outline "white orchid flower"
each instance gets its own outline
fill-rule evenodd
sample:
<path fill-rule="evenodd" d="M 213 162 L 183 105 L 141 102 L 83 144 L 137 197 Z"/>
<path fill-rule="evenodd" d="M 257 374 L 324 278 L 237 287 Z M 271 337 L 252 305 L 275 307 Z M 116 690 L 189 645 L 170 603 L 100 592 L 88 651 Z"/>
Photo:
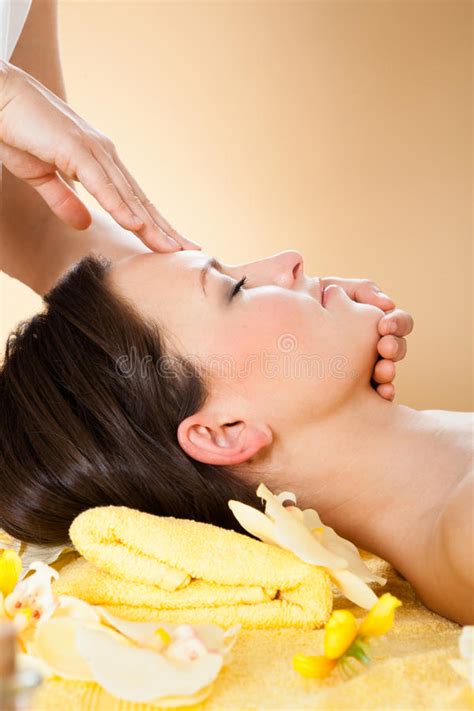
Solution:
<path fill-rule="evenodd" d="M 196 704 L 208 696 L 212 689 L 212 685 L 224 664 L 229 660 L 230 650 L 236 640 L 240 624 L 226 631 L 215 625 L 182 625 L 147 622 L 133 622 L 114 616 L 99 605 L 91 605 L 74 596 L 60 595 L 60 602 L 51 616 L 38 624 L 34 641 L 28 646 L 29 653 L 40 658 L 52 674 L 71 680 L 94 681 L 115 697 L 128 701 L 157 704 L 161 707 Z"/>
<path fill-rule="evenodd" d="M 274 496 L 262 482 L 257 489 L 257 495 L 265 501 L 265 513 L 239 501 L 229 500 L 228 504 L 234 515 L 244 529 L 264 542 L 279 546 L 292 552 L 305 562 L 325 568 L 330 577 L 348 599 L 366 609 L 371 609 L 379 598 L 366 583 L 375 582 L 383 585 L 387 582 L 385 578 L 373 574 L 361 558 L 358 548 L 354 544 L 338 535 L 331 527 L 324 525 L 314 509 L 301 510 L 295 505 L 286 507 L 282 503 L 289 500 L 296 504 L 296 498 L 293 492 L 284 492 Z"/>
<path fill-rule="evenodd" d="M 460 659 L 453 659 L 449 660 L 452 667 L 462 676 L 468 681 L 472 689 L 474 690 L 474 626 L 463 626 L 459 639 L 459 643 Z"/>
<path fill-rule="evenodd" d="M 55 545 L 51 546 L 47 545 L 31 544 L 16 538 L 7 533 L 2 529 L 0 529 L 0 551 L 7 549 L 16 551 L 21 559 L 22 568 L 20 574 L 20 580 L 24 577 L 30 568 L 30 564 L 36 561 L 41 561 L 47 565 L 54 562 L 64 553 L 68 553 L 76 550 L 73 546 L 67 545 Z"/>
<path fill-rule="evenodd" d="M 0 554 L 0 614 L 12 620 L 18 632 L 18 640 L 22 651 L 26 651 L 28 643 L 34 636 L 38 622 L 52 614 L 58 602 L 58 598 L 53 591 L 51 585 L 51 580 L 58 577 L 58 572 L 41 561 L 35 561 L 30 563 L 26 572 L 34 571 L 20 581 L 21 561 L 15 550 L 8 549 Z M 8 590 L 12 591 L 5 595 Z"/>
<path fill-rule="evenodd" d="M 59 577 L 58 571 L 39 560 L 31 562 L 24 574 L 32 573 L 20 580 L 21 560 L 14 548 L 0 549 L 0 614 L 13 620 L 18 632 L 22 662 L 45 678 L 56 675 L 65 679 L 96 682 L 114 696 L 122 700 L 157 704 L 161 707 L 183 706 L 200 703 L 211 693 L 214 681 L 221 669 L 230 659 L 230 652 L 236 640 L 241 624 L 225 630 L 216 625 L 167 624 L 148 622 L 134 622 L 114 616 L 100 606 L 92 605 L 77 597 L 54 594 L 51 582 Z"/>

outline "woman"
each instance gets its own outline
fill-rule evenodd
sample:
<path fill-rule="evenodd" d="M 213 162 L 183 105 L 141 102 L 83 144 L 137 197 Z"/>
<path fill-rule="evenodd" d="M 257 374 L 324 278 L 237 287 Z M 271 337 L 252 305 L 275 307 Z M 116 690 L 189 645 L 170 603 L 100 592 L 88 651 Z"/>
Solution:
<path fill-rule="evenodd" d="M 43 294 L 63 276 L 45 297 L 47 312 L 31 319 L 10 339 L 0 379 L 2 456 L 0 467 L 2 479 L 1 524 L 10 534 L 31 542 L 66 542 L 69 521 L 84 508 L 107 503 L 124 504 L 152 512 L 193 517 L 235 527 L 226 505 L 228 497 L 254 501 L 255 484 L 262 479 L 273 489 L 290 488 L 304 505 L 314 505 L 327 523 L 361 547 L 372 550 L 393 563 L 414 585 L 428 606 L 461 622 L 471 621 L 472 574 L 469 565 L 470 510 L 464 505 L 472 491 L 467 440 L 469 423 L 464 413 L 419 412 L 391 404 L 393 364 L 376 356 L 404 357 L 404 336 L 413 327 L 409 315 L 389 310 L 393 303 L 366 281 L 310 280 L 303 276 L 302 257 L 293 251 L 238 267 L 205 265 L 208 256 L 189 250 L 160 255 L 152 253 L 126 230 L 98 214 L 92 225 L 79 234 L 43 212 L 41 245 L 47 257 L 36 260 L 38 235 L 25 227 L 7 250 L 17 275 Z M 87 256 L 69 272 L 68 267 L 90 251 L 111 256 L 111 264 Z M 396 336 L 387 335 L 394 319 Z M 379 383 L 375 393 L 371 376 Z"/>
<path fill-rule="evenodd" d="M 160 514 L 189 517 L 236 527 L 226 503 L 229 497 L 255 503 L 254 491 L 260 480 L 276 491 L 293 490 L 302 505 L 316 508 L 324 521 L 361 548 L 371 550 L 392 563 L 412 584 L 428 607 L 461 623 L 473 622 L 472 509 L 471 417 L 466 413 L 416 410 L 382 399 L 371 386 L 382 309 L 350 299 L 342 287 L 304 276 L 302 256 L 292 250 L 242 266 L 217 265 L 201 252 L 187 250 L 168 254 L 140 253 L 112 262 L 88 255 L 72 268 L 45 297 L 47 311 L 31 319 L 10 338 L 0 381 L 1 478 L 0 522 L 8 533 L 24 540 L 45 543 L 66 542 L 69 522 L 82 510 L 94 505 L 121 504 Z"/>

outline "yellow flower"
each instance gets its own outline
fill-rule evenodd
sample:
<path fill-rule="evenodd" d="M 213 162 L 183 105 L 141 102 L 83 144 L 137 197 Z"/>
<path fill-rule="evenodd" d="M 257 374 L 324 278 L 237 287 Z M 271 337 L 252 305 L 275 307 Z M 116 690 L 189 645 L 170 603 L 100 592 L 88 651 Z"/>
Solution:
<path fill-rule="evenodd" d="M 0 550 L 0 591 L 4 597 L 8 596 L 13 590 L 19 579 L 21 573 L 22 567 L 21 559 L 17 552 L 13 549 L 8 548 L 4 550 Z"/>
<path fill-rule="evenodd" d="M 394 610 L 398 607 L 402 605 L 401 601 L 397 598 L 389 593 L 385 593 L 379 599 L 362 622 L 358 633 L 362 637 L 378 636 L 383 635 L 392 627 L 394 620 Z"/>
<path fill-rule="evenodd" d="M 334 610 L 325 626 L 324 647 L 324 656 L 316 656 L 296 655 L 293 659 L 293 668 L 305 677 L 324 678 L 337 666 L 343 675 L 349 676 L 358 671 L 352 660 L 357 660 L 363 664 L 371 664 L 368 654 L 368 645 L 366 638 L 372 636 L 385 634 L 393 624 L 395 608 L 402 604 L 400 600 L 390 594 L 386 593 L 377 601 L 360 626 L 350 610 Z"/>
<path fill-rule="evenodd" d="M 348 610 L 334 610 L 325 627 L 324 648 L 324 654 L 328 659 L 335 660 L 342 656 L 352 644 L 358 633 L 357 622 L 353 614 Z"/>
<path fill-rule="evenodd" d="M 303 676 L 307 678 L 313 678 L 322 679 L 329 675 L 338 662 L 323 656 L 294 655 L 293 659 L 293 668 Z"/>
<path fill-rule="evenodd" d="M 30 564 L 34 562 L 40 561 L 48 565 L 56 561 L 62 555 L 76 550 L 73 546 L 61 545 L 51 546 L 40 544 L 31 544 L 16 538 L 7 533 L 0 527 L 0 553 L 2 549 L 11 549 L 16 551 L 21 558 L 22 570 L 20 576 L 20 580 L 24 577 L 30 568 Z"/>
<path fill-rule="evenodd" d="M 358 549 L 354 544 L 338 535 L 333 528 L 324 525 L 314 509 L 301 510 L 296 505 L 284 506 L 285 501 L 296 503 L 296 496 L 291 492 L 283 492 L 275 497 L 262 482 L 255 493 L 266 501 L 265 513 L 236 500 L 229 500 L 228 505 L 243 528 L 264 542 L 279 546 L 292 552 L 305 562 L 325 568 L 332 581 L 337 585 L 348 599 L 363 608 L 370 609 L 378 599 L 376 595 L 367 583 L 374 582 L 385 584 L 387 579 L 373 574 L 361 558 Z"/>
<path fill-rule="evenodd" d="M 154 634 L 157 636 L 161 643 L 166 644 L 164 645 L 169 644 L 171 640 L 171 635 L 163 628 L 161 627 L 156 630 Z"/>

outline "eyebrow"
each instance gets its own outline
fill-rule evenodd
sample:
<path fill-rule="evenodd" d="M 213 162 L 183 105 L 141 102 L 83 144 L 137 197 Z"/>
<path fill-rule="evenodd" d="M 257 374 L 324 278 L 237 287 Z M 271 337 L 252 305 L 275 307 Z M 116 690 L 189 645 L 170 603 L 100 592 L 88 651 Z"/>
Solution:
<path fill-rule="evenodd" d="M 204 265 L 200 272 L 200 277 L 201 287 L 205 295 L 207 296 L 205 287 L 206 279 L 210 269 L 213 268 L 222 273 L 223 269 L 222 265 L 215 257 L 211 257 Z"/>

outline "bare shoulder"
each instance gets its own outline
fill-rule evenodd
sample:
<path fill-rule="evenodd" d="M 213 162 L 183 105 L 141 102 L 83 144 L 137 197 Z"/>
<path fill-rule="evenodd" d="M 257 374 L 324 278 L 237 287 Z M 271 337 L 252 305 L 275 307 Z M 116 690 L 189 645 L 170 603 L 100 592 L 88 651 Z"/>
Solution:
<path fill-rule="evenodd" d="M 433 574 L 431 596 L 438 608 L 434 610 L 462 624 L 474 624 L 474 471 L 470 470 L 458 483 L 444 504 L 433 532 Z"/>
<path fill-rule="evenodd" d="M 466 566 L 462 565 L 462 572 L 469 576 L 470 581 L 474 580 L 474 469 L 471 468 L 455 487 L 445 502 L 438 522 L 440 543 L 444 544 L 447 553 L 449 553 L 453 563 L 466 563 Z"/>

